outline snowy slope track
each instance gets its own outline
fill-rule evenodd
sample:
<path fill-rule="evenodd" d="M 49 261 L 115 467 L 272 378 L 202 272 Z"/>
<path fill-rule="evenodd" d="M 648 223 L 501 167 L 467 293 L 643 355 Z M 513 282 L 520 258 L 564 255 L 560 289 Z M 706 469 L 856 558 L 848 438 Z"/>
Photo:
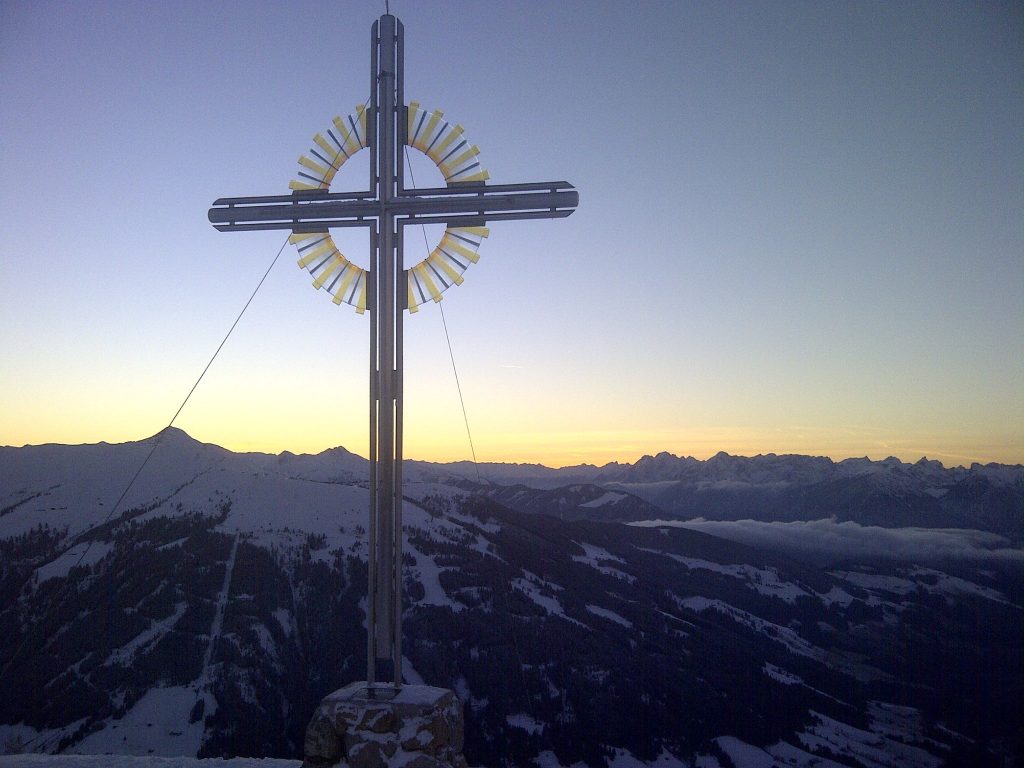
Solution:
<path fill-rule="evenodd" d="M 214 619 L 211 626 L 209 639 L 204 658 L 202 672 L 197 690 L 201 690 L 208 686 L 210 678 L 209 670 L 213 657 L 215 647 L 221 632 L 226 607 L 241 534 L 239 531 L 235 536 L 226 565 L 223 584 L 218 595 Z"/>

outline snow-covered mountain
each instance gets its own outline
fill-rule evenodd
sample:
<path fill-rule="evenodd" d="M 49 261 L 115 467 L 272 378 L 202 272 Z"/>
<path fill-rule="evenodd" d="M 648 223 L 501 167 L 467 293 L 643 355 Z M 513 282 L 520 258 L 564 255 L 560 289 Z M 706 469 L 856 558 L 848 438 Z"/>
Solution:
<path fill-rule="evenodd" d="M 722 452 L 704 461 L 662 452 L 631 464 L 583 465 L 554 469 L 535 464 L 405 462 L 405 477 L 412 486 L 453 485 L 467 492 L 483 493 L 519 511 L 552 513 L 564 519 L 634 520 L 654 517 L 688 519 L 785 521 L 831 519 L 877 526 L 979 529 L 1004 536 L 1017 544 L 1024 544 L 1024 466 L 991 464 L 946 468 L 940 462 L 923 458 L 911 464 L 892 457 L 879 461 L 788 455 L 733 456 Z M 152 446 L 153 439 L 118 445 L 0 447 L 0 517 L 40 494 L 61 509 L 69 492 L 95 496 L 98 512 L 108 512 L 112 492 L 119 492 Z M 217 446 L 200 443 L 173 427 L 160 434 L 160 455 L 141 477 L 122 505 L 151 504 L 173 489 L 173 478 L 193 478 L 216 467 L 216 471 L 263 472 L 298 480 L 365 485 L 368 461 L 339 447 L 314 455 L 233 453 Z M 47 487 L 46 477 L 75 478 L 85 484 Z"/>
<path fill-rule="evenodd" d="M 409 463 L 404 566 L 406 677 L 454 689 L 466 705 L 468 759 L 476 765 L 575 765 L 996 765 L 1024 754 L 1016 716 L 1024 696 L 1024 553 L 994 533 L 891 528 L 877 550 L 864 546 L 882 531 L 852 521 L 756 522 L 811 541 L 843 534 L 827 558 L 802 561 L 684 527 L 604 521 L 644 519 L 661 508 L 597 476 L 541 489 L 525 476 L 482 469 L 483 483 L 462 466 Z M 236 454 L 168 430 L 117 511 L 112 507 L 153 446 L 152 440 L 120 445 L 0 447 L 0 750 L 129 754 L 298 757 L 305 723 L 322 695 L 363 675 L 365 660 L 366 461 L 339 448 L 315 456 Z M 719 455 L 680 480 L 652 473 L 642 486 L 682 482 L 789 483 L 796 488 L 860 477 L 934 476 L 968 500 L 1020 483 L 1018 470 L 951 470 L 929 465 L 861 461 L 857 469 L 806 457 L 726 457 Z M 674 471 L 695 459 L 653 458 Z M 892 544 L 914 541 L 912 560 Z M 570 470 L 547 470 L 547 477 L 573 478 Z M 963 551 L 937 545 L 951 540 L 967 542 Z"/>
<path fill-rule="evenodd" d="M 483 464 L 478 468 L 466 462 L 434 466 L 434 476 L 441 478 L 445 472 L 475 481 L 483 493 L 502 495 L 505 491 L 488 491 L 482 484 L 519 485 L 540 490 L 555 490 L 577 485 L 592 486 L 641 498 L 658 509 L 662 517 L 688 519 L 786 521 L 832 519 L 882 527 L 968 528 L 993 532 L 1024 545 L 1024 466 L 991 464 L 949 468 L 927 457 L 910 464 L 892 457 L 879 461 L 857 458 L 836 462 L 826 457 L 772 454 L 744 457 L 720 453 L 705 461 L 664 453 L 644 457 L 633 464 L 582 465 L 555 470 L 537 465 Z M 605 519 L 582 508 L 572 516 Z M 621 520 L 629 519 L 637 504 L 632 503 Z"/>

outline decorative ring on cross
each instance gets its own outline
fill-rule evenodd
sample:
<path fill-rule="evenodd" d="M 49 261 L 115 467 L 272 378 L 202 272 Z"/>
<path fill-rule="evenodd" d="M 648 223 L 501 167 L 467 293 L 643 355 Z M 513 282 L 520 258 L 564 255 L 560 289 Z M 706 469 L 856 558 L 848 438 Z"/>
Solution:
<path fill-rule="evenodd" d="M 464 183 L 484 183 L 490 176 L 479 162 L 479 149 L 465 137 L 463 126 L 446 121 L 441 110 L 427 111 L 414 101 L 407 108 L 406 144 L 429 157 L 442 174 L 448 187 Z M 463 282 L 463 274 L 470 264 L 478 262 L 480 245 L 490 232 L 486 226 L 448 226 L 438 243 L 427 257 L 407 271 L 408 310 L 417 313 L 420 304 L 430 300 L 439 302 L 447 289 Z M 368 272 L 347 259 L 336 246 L 329 231 L 291 234 L 289 241 L 297 246 L 299 254 L 298 266 L 312 274 L 314 288 L 327 290 L 335 304 L 348 303 L 361 315 L 367 308 Z M 299 158 L 298 178 L 288 184 L 293 191 L 329 190 L 335 175 L 345 162 L 367 146 L 367 110 L 360 104 L 347 118 L 335 117 L 325 136 L 319 132 L 313 138 L 315 146 Z"/>

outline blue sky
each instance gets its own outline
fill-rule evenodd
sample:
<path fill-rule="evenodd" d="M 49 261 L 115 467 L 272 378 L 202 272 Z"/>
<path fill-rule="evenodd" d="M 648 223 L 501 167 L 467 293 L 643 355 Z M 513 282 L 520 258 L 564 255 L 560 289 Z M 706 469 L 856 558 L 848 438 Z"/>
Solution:
<path fill-rule="evenodd" d="M 407 96 L 464 124 L 494 183 L 566 179 L 580 188 L 580 209 L 566 221 L 496 223 L 464 285 L 445 293 L 444 305 L 479 458 L 564 464 L 631 460 L 663 449 L 682 454 L 786 452 L 938 458 L 947 464 L 1024 459 L 1024 10 L 1015 3 L 432 3 L 395 0 L 390 6 L 406 26 Z M 2 2 L 0 8 L 0 443 L 120 441 L 150 435 L 166 424 L 282 243 L 282 233 L 217 233 L 206 221 L 206 209 L 217 196 L 284 193 L 312 136 L 368 97 L 369 29 L 384 3 Z M 196 437 L 236 449 L 314 451 L 340 444 L 366 454 L 367 320 L 312 289 L 290 246 L 177 423 Z M 470 455 L 437 307 L 407 319 L 407 455 L 430 459 L 463 459 Z M 365 245 L 356 235 L 345 250 L 357 262 Z"/>

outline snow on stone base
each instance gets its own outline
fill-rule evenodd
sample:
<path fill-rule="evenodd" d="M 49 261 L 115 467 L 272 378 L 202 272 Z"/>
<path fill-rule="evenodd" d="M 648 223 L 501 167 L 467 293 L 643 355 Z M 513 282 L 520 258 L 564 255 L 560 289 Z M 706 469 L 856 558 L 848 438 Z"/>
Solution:
<path fill-rule="evenodd" d="M 303 768 L 326 768 L 330 766 L 349 768 L 376 768 L 381 765 L 399 768 L 467 768 L 463 754 L 464 724 L 461 701 L 449 690 L 422 685 L 405 685 L 395 693 L 392 688 L 376 688 L 372 698 L 365 682 L 358 682 L 327 695 L 314 713 L 306 730 Z"/>

